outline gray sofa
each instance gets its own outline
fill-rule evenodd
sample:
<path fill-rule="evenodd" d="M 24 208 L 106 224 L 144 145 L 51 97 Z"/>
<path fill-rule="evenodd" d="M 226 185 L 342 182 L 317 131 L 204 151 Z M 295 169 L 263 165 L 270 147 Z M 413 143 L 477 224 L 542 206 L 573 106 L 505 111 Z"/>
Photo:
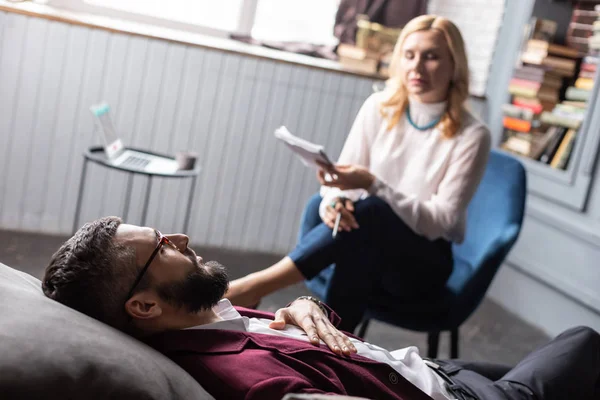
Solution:
<path fill-rule="evenodd" d="M 197 400 L 214 399 L 189 374 L 163 355 L 133 338 L 44 296 L 39 279 L 0 263 L 0 399 L 52 399 L 121 399 L 167 400 L 191 399 Z M 296 394 L 288 394 L 282 400 L 361 400 L 357 397 Z"/>
<path fill-rule="evenodd" d="M 214 399 L 192 377 L 166 357 L 140 342 L 108 326 L 45 297 L 38 279 L 0 263 L 0 398 L 9 399 Z"/>

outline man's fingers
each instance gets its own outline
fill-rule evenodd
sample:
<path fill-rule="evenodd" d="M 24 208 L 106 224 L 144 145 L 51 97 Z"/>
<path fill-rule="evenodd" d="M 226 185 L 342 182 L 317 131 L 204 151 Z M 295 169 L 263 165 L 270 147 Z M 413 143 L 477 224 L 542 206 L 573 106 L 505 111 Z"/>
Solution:
<path fill-rule="evenodd" d="M 313 319 L 310 315 L 306 315 L 300 322 L 300 326 L 306 333 L 310 341 L 314 344 L 319 344 L 319 335 L 315 324 Z"/>
<path fill-rule="evenodd" d="M 274 319 L 269 325 L 270 328 L 279 330 L 284 329 L 285 326 L 287 322 L 288 312 L 286 309 L 282 308 L 275 313 L 275 317 Z"/>
<path fill-rule="evenodd" d="M 330 328 L 328 322 L 323 317 L 319 317 L 316 321 L 316 325 L 319 336 L 335 354 L 342 354 L 344 345 L 343 343 L 339 343 L 336 337 Z"/>
<path fill-rule="evenodd" d="M 357 350 L 353 343 L 351 342 L 350 338 L 345 335 L 341 334 L 343 335 L 343 341 L 344 345 L 348 352 L 347 354 L 356 353 L 357 353 Z M 346 352 L 346 351 L 343 352 L 347 353 Z M 344 346 L 343 349 L 344 350 Z"/>

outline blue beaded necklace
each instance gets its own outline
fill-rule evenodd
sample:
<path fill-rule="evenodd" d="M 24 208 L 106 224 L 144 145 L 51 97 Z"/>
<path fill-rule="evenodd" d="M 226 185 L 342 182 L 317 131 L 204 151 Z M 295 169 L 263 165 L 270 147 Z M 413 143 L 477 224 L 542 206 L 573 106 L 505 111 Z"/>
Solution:
<path fill-rule="evenodd" d="M 411 125 L 413 127 L 418 130 L 423 131 L 428 130 L 432 128 L 437 125 L 440 121 L 442 116 L 441 115 L 437 118 L 431 122 L 423 126 L 418 126 L 412 119 L 410 113 L 410 105 L 408 105 L 406 111 L 406 116 L 408 121 Z"/>

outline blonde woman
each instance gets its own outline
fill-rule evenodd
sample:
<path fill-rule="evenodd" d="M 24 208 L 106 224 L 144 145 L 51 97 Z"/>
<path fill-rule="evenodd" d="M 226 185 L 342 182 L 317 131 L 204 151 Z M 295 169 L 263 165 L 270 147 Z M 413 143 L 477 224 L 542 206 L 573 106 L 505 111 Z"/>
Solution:
<path fill-rule="evenodd" d="M 465 109 L 469 84 L 469 72 L 464 43 L 459 30 L 452 22 L 442 17 L 427 15 L 412 19 L 402 31 L 394 50 L 389 89 L 371 95 L 361 107 L 335 167 L 318 171 L 318 178 L 322 185 L 321 191 L 308 202 L 302 218 L 299 243 L 291 253 L 273 266 L 232 282 L 226 295 L 235 305 L 252 306 L 269 293 L 305 279 L 311 279 L 333 263 L 336 272 L 327 276 L 329 286 L 326 301 L 342 318 L 341 328 L 351 331 L 360 322 L 367 297 L 382 291 L 394 296 L 401 302 L 416 297 L 433 296 L 444 286 L 452 270 L 451 244 L 463 242 L 465 234 L 466 209 L 484 173 L 490 149 L 489 129 Z M 339 234 L 333 239 L 332 230 L 337 214 L 340 213 Z M 333 179 L 324 179 L 328 173 Z"/>

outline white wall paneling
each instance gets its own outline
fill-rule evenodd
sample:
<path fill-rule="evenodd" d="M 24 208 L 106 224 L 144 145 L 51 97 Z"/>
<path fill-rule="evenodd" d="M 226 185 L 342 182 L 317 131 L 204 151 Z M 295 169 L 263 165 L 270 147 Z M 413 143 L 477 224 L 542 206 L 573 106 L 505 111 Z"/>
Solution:
<path fill-rule="evenodd" d="M 487 92 L 487 86 L 490 76 L 490 72 L 496 46 L 505 11 L 505 0 L 429 0 L 428 7 L 428 13 L 444 16 L 454 22 L 460 30 L 464 39 L 470 68 L 470 93 L 477 96 L 485 96 Z"/>
<path fill-rule="evenodd" d="M 70 233 L 85 148 L 102 142 L 94 127 L 89 105 L 105 100 L 111 105 L 113 120 L 126 145 L 170 153 L 185 150 L 196 151 L 203 169 L 195 193 L 189 233 L 195 244 L 286 253 L 294 245 L 299 218 L 306 199 L 319 188 L 312 170 L 304 167 L 286 148 L 275 141 L 273 131 L 282 124 L 301 136 L 324 144 L 332 157 L 336 158 L 359 107 L 371 91 L 372 80 L 339 73 L 154 39 L 118 33 L 8 13 L 0 13 L 0 139 L 3 144 L 0 148 L 0 228 L 66 234 Z M 82 222 L 106 215 L 121 215 L 128 178 L 125 174 L 90 164 L 82 211 Z M 182 226 L 189 181 L 154 178 L 147 223 L 164 231 L 179 231 Z M 139 223 L 146 180 L 134 178 L 128 222 Z"/>

